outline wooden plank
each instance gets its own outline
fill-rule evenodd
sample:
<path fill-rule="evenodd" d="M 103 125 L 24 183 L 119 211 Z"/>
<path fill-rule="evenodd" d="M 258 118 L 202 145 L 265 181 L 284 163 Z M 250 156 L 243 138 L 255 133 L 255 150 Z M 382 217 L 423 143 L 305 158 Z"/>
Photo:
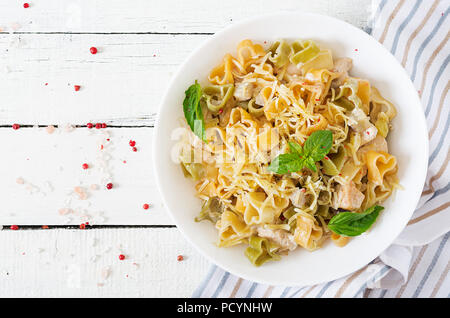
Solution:
<path fill-rule="evenodd" d="M 334 16 L 361 27 L 366 24 L 371 6 L 371 0 L 342 0 L 338 1 L 320 0 L 286 0 L 281 3 L 277 1 L 267 0 L 233 0 L 213 2 L 209 0 L 186 1 L 182 0 L 139 0 L 117 1 L 98 0 L 82 1 L 69 1 L 40 0 L 32 3 L 29 9 L 24 9 L 21 2 L 10 0 L 0 1 L 0 26 L 9 31 L 14 28 L 19 28 L 15 24 L 19 23 L 21 27 L 18 31 L 27 32 L 134 32 L 193 33 L 216 32 L 226 26 L 244 18 L 252 16 L 280 11 L 307 11 Z"/>
<path fill-rule="evenodd" d="M 9 128 L 0 128 L 0 137 L 2 144 L 2 163 L 0 167 L 0 192 L 3 198 L 0 210 L 0 224 L 62 225 L 67 224 L 79 224 L 87 221 L 91 224 L 148 225 L 161 224 L 173 224 L 163 207 L 158 190 L 154 181 L 151 163 L 152 128 L 109 128 L 102 130 L 79 128 L 67 133 L 64 127 L 49 135 L 44 128 L 22 128 L 16 131 Z M 136 141 L 137 152 L 133 152 L 129 144 L 130 139 Z M 86 200 L 74 190 L 79 186 L 86 195 Z M 144 203 L 148 203 L 152 206 L 147 211 L 142 208 Z M 89 163 L 89 169 L 82 170 L 82 163 Z M 105 188 L 110 181 L 115 187 L 110 190 Z M 92 190 L 91 185 L 99 186 L 97 190 Z"/>
<path fill-rule="evenodd" d="M 14 123 L 41 124 L 45 125 L 64 122 L 83 125 L 90 121 L 97 121 L 120 125 L 153 125 L 156 112 L 161 98 L 173 73 L 177 67 L 195 47 L 205 40 L 208 36 L 140 35 L 67 35 L 63 34 L 51 35 L 4 35 L 0 36 L 0 125 Z M 95 55 L 90 54 L 89 48 L 94 45 L 101 51 Z M 80 91 L 74 91 L 74 85 L 81 85 Z"/>
<path fill-rule="evenodd" d="M 209 264 L 181 235 L 177 229 L 105 229 L 101 230 L 44 230 L 0 231 L 0 287 L 0 297 L 189 297 L 206 274 Z M 177 261 L 177 255 L 184 255 L 182 263 Z M 127 258 L 121 262 L 118 258 L 121 253 Z M 104 278 L 108 271 L 110 276 Z"/>
<path fill-rule="evenodd" d="M 0 125 L 11 124 L 15 122 L 31 124 L 52 124 L 56 122 L 69 122 L 82 125 L 91 120 L 107 122 L 118 125 L 143 125 L 152 126 L 160 99 L 174 71 L 192 50 L 210 36 L 207 35 L 104 34 L 4 34 L 0 35 Z M 134 10 L 140 7 L 131 5 L 125 9 L 114 4 L 107 4 L 97 1 L 98 5 L 106 8 L 102 15 L 114 17 L 114 24 L 104 26 L 110 28 L 118 24 L 113 12 L 120 9 L 121 16 L 138 14 Z M 51 8 L 45 14 L 37 12 L 37 16 L 45 16 L 53 23 L 52 12 L 65 12 L 63 2 L 40 2 L 32 5 L 33 10 L 42 6 Z M 21 15 L 16 18 L 24 19 L 24 8 L 8 9 L 2 10 L 3 1 L 0 6 L 0 21 L 8 21 L 9 17 L 15 17 L 14 10 L 20 10 Z M 97 55 L 90 54 L 89 49 L 92 45 L 98 47 L 100 51 Z M 267 6 L 252 6 L 249 1 L 244 6 L 269 8 L 273 3 L 268 1 Z M 163 3 L 164 10 L 172 7 L 166 2 L 159 2 L 155 7 Z M 201 15 L 195 18 L 199 21 L 211 15 Z M 74 85 L 82 85 L 79 92 L 74 91 Z M 339 12 L 329 1 L 327 7 Z M 3 12 L 8 12 L 8 18 L 1 16 Z M 59 33 L 64 24 L 59 21 Z M 22 23 L 26 26 L 42 24 Z M 86 2 L 81 2 L 79 6 L 87 6 Z M 201 3 L 194 2 L 193 8 Z M 179 17 L 173 21 L 181 21 Z M 171 20 L 170 25 L 176 24 Z"/>

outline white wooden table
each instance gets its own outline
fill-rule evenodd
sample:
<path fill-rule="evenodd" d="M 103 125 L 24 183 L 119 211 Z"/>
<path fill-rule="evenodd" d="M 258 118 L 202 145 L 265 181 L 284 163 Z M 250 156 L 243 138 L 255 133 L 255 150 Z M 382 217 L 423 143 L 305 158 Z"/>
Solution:
<path fill-rule="evenodd" d="M 193 49 L 217 31 L 244 18 L 280 10 L 285 11 L 299 10 L 323 13 L 343 19 L 359 27 L 365 26 L 370 16 L 370 0 L 289 0 L 285 1 L 239 0 L 218 1 L 208 0 L 130 0 L 126 1 L 84 0 L 2 0 L 0 4 L 0 138 L 2 142 L 0 162 L 0 224 L 4 224 L 0 236 L 0 297 L 31 296 L 152 297 L 188 297 L 206 273 L 209 264 L 181 235 L 164 209 L 154 182 L 150 163 L 153 127 L 160 99 L 170 78 L 178 66 Z M 107 124 L 108 128 L 99 130 L 85 128 L 88 122 Z M 129 144 L 130 139 L 136 141 L 137 152 L 133 152 Z M 79 229 L 79 225 L 86 222 L 90 224 L 85 230 Z M 93 56 L 88 49 L 98 47 L 98 53 Z M 18 225 L 20 230 L 10 231 L 10 225 Z M 17 130 L 11 129 L 14 122 L 22 127 Z M 113 183 L 114 189 L 105 189 L 108 182 Z M 177 255 L 185 255 L 182 262 L 177 262 Z M 83 170 L 82 163 L 89 163 L 89 169 Z M 146 203 L 151 205 L 147 211 L 141 207 Z M 127 257 L 122 262 L 118 257 L 121 253 Z M 23 2 L 29 2 L 29 8 L 23 8 Z M 51 133 L 50 125 L 56 126 L 55 132 Z M 80 85 L 81 89 L 75 92 L 74 85 Z"/>

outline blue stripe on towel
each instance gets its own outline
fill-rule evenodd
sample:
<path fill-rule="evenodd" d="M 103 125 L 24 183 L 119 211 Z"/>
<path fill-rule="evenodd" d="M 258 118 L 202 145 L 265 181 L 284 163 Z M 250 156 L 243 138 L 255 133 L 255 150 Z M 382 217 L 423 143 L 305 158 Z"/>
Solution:
<path fill-rule="evenodd" d="M 418 296 L 422 290 L 424 285 L 428 279 L 436 264 L 438 259 L 441 254 L 450 234 L 450 232 L 446 234 L 444 238 L 439 245 L 435 254 L 426 272 L 412 297 L 413 298 L 419 297 Z"/>
<path fill-rule="evenodd" d="M 226 271 L 222 278 L 217 288 L 212 296 L 212 298 L 217 298 L 217 297 L 222 290 L 230 275 L 230 273 Z"/>
<path fill-rule="evenodd" d="M 450 9 L 447 9 L 444 15 L 440 18 L 438 22 L 432 31 L 424 41 L 421 45 L 416 55 L 414 60 L 413 71 L 411 76 L 411 80 L 414 81 L 415 79 L 416 74 L 418 65 L 418 62 L 425 48 L 429 43 L 443 23 L 446 18 L 448 14 Z"/>
<path fill-rule="evenodd" d="M 206 277 L 202 283 L 194 292 L 192 296 L 194 298 L 199 298 L 203 292 L 207 284 L 210 280 L 215 272 L 217 268 L 217 266 L 216 265 L 212 265 Z"/>
<path fill-rule="evenodd" d="M 413 8 L 409 14 L 401 24 L 398 29 L 395 36 L 391 51 L 392 54 L 395 55 L 399 40 L 401 34 L 404 29 L 408 23 L 412 18 L 417 11 L 417 10 L 422 2 L 421 0 L 416 0 L 416 2 Z"/>

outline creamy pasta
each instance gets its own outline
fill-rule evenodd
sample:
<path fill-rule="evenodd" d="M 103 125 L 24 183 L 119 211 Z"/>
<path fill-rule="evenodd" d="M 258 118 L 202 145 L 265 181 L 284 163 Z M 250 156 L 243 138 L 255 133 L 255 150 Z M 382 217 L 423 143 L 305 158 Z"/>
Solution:
<path fill-rule="evenodd" d="M 226 54 L 221 63 L 210 71 L 207 85 L 194 84 L 187 91 L 183 107 L 186 120 L 190 127 L 183 136 L 180 159 L 184 174 L 194 179 L 197 194 L 204 204 L 196 221 L 209 220 L 216 226 L 218 235 L 217 244 L 221 248 L 247 243 L 246 255 L 252 263 L 258 266 L 269 260 L 279 260 L 280 256 L 301 247 L 311 251 L 320 247 L 327 238 L 339 246 L 346 245 L 350 237 L 364 232 L 372 225 L 382 208 L 376 205 L 387 199 L 398 185 L 396 158 L 390 154 L 386 138 L 391 128 L 391 121 L 396 115 L 395 107 L 380 94 L 367 80 L 349 76 L 353 61 L 348 58 L 333 59 L 331 50 L 322 49 L 312 41 L 276 41 L 268 49 L 247 39 L 238 44 L 236 55 Z"/>

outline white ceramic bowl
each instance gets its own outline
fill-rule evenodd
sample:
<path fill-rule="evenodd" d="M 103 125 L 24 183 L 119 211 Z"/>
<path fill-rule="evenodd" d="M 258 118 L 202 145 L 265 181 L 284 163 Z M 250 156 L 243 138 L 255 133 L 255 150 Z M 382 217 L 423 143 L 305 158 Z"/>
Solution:
<path fill-rule="evenodd" d="M 153 160 L 156 179 L 165 205 L 180 230 L 197 249 L 212 262 L 234 274 L 253 281 L 269 284 L 295 286 L 316 284 L 339 278 L 359 269 L 374 259 L 393 242 L 408 222 L 420 197 L 426 175 L 428 156 L 428 141 L 425 120 L 418 95 L 406 72 L 392 55 L 376 40 L 361 30 L 345 22 L 326 16 L 298 12 L 294 13 L 280 13 L 257 17 L 237 23 L 216 34 L 195 50 L 180 67 L 169 85 L 160 107 L 154 138 Z M 398 111 L 388 141 L 390 150 L 398 159 L 400 181 L 405 190 L 398 191 L 382 205 L 386 208 L 368 234 L 351 239 L 347 246 L 340 248 L 328 243 L 322 249 L 312 252 L 299 248 L 277 262 L 269 262 L 260 267 L 254 267 L 244 255 L 244 247 L 219 248 L 215 246 L 217 231 L 209 221 L 197 223 L 193 219 L 200 212 L 201 202 L 194 195 L 194 183 L 183 176 L 180 167 L 171 160 L 171 149 L 177 141 L 171 140 L 171 134 L 179 125 L 179 118 L 183 116 L 182 105 L 185 90 L 197 79 L 204 83 L 210 70 L 220 62 L 225 53 L 234 53 L 239 42 L 247 38 L 262 44 L 265 40 L 269 43 L 281 38 L 288 39 L 312 39 L 322 47 L 331 49 L 334 57 L 351 57 L 354 64 L 351 74 L 368 80 L 377 87 L 383 96 L 394 103 Z"/>

